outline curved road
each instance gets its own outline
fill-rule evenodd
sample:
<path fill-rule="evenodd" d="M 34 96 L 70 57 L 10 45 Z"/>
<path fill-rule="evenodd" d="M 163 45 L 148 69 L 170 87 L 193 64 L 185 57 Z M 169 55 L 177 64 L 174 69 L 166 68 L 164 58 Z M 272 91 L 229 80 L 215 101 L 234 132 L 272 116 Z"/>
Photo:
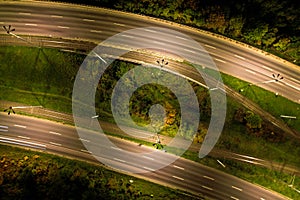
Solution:
<path fill-rule="evenodd" d="M 17 29 L 16 34 L 49 36 L 56 38 L 75 38 L 98 43 L 115 34 L 134 28 L 146 28 L 152 26 L 168 28 L 186 34 L 198 42 L 208 51 L 221 71 L 254 83 L 260 83 L 273 80 L 272 75 L 279 73 L 284 77 L 284 81 L 260 85 L 266 89 L 276 92 L 296 102 L 300 103 L 300 68 L 267 56 L 261 53 L 210 35 L 204 34 L 197 30 L 156 20 L 150 18 L 100 9 L 43 2 L 9 2 L 0 2 L 0 25 L 12 24 Z M 215 199 L 284 199 L 270 192 L 228 175 L 220 173 L 184 159 L 178 159 L 175 163 L 161 170 L 144 174 L 144 176 L 194 192 L 203 194 Z M 15 116 L 13 122 L 1 114 L 1 142 L 17 143 L 33 147 L 77 156 L 89 160 L 93 160 L 84 149 L 82 143 L 90 141 L 86 139 L 79 140 L 74 128 L 36 120 Z M 184 52 L 191 63 L 199 54 L 198 49 L 194 49 L 186 44 L 186 38 L 176 35 L 170 37 L 162 32 L 154 32 L 150 30 L 149 34 L 139 35 L 123 35 L 124 39 L 117 45 L 123 49 L 133 37 L 137 37 L 144 42 L 155 43 L 158 49 L 173 49 Z M 113 149 L 109 146 L 103 155 L 113 164 L 136 168 L 151 169 L 151 162 L 162 162 L 170 155 L 162 152 L 157 152 L 158 156 L 154 158 L 135 158 L 135 165 L 130 162 L 133 158 L 118 158 L 120 149 Z M 124 149 L 134 149 L 138 151 L 149 151 L 149 149 L 123 141 L 115 140 Z M 180 59 L 173 55 L 167 55 L 176 59 Z M 161 56 L 169 53 L 167 52 L 161 52 Z M 205 63 L 197 63 L 207 67 Z"/>
<path fill-rule="evenodd" d="M 110 137 L 110 140 L 120 148 L 108 145 L 101 147 L 101 155 L 95 155 L 104 158 L 113 166 L 127 170 L 131 168 L 139 168 L 149 172 L 138 174 L 139 175 L 153 181 L 158 182 L 195 193 L 203 195 L 212 199 L 256 199 L 260 200 L 265 199 L 287 199 L 280 195 L 257 186 L 230 175 L 224 173 L 204 166 L 195 162 L 180 158 L 166 167 L 156 171 L 152 171 L 151 167 L 154 163 L 158 162 L 162 163 L 174 156 L 165 152 L 142 146 L 136 144 L 128 141 Z M 85 160 L 90 162 L 97 163 L 96 159 L 91 156 L 82 143 L 91 143 L 95 141 L 86 138 L 79 138 L 75 128 L 71 126 L 40 119 L 17 115 L 9 115 L 2 113 L 0 115 L 0 142 L 28 147 L 56 153 Z M 155 156 L 148 157 L 135 154 L 135 157 L 123 157 L 121 153 L 122 149 L 138 153 L 155 151 Z M 92 134 L 99 134 L 100 137 L 105 137 L 101 134 L 86 130 Z"/>
<path fill-rule="evenodd" d="M 229 41 L 199 31 L 194 29 L 172 23 L 166 23 L 163 21 L 145 17 L 108 10 L 78 6 L 45 2 L 19 2 L 5 1 L 0 3 L 0 24 L 6 25 L 11 24 L 16 30 L 16 34 L 47 36 L 58 38 L 77 38 L 83 40 L 95 42 L 97 44 L 111 36 L 124 31 L 135 28 L 146 28 L 150 26 L 167 28 L 178 31 L 189 36 L 201 44 L 209 53 L 221 71 L 232 75 L 255 84 L 260 84 L 260 86 L 271 91 L 275 92 L 296 102 L 300 103 L 300 68 L 290 63 L 277 59 L 271 56 L 267 56 L 263 53 Z M 154 32 L 150 30 L 147 35 L 123 35 L 124 40 L 119 43 L 119 47 L 124 47 L 129 43 L 132 38 L 138 37 L 142 42 L 155 44 L 158 49 L 174 49 L 183 52 L 192 64 L 193 58 L 197 58 L 201 53 L 198 49 L 194 49 L 186 44 L 186 38 L 176 35 L 172 37 L 161 32 Z M 281 81 L 275 82 L 272 76 L 274 74 L 279 74 L 285 78 Z M 168 52 L 160 52 L 162 56 Z M 207 67 L 205 63 L 197 63 Z M 52 41 L 59 44 L 59 41 Z M 269 83 L 263 83 L 268 81 L 272 81 Z M 173 54 L 168 56 L 174 57 Z"/>

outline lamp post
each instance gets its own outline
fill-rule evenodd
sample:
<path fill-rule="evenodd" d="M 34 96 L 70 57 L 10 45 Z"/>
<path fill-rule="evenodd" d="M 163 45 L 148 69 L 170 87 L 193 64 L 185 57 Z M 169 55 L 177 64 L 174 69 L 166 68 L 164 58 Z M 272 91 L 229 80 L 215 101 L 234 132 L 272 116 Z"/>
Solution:
<path fill-rule="evenodd" d="M 11 32 L 13 32 L 17 29 L 14 28 L 13 29 L 11 25 L 7 25 L 9 26 L 3 26 L 3 27 L 7 34 L 11 35 L 17 38 L 30 44 L 32 44 L 32 43 L 21 37 Z"/>
<path fill-rule="evenodd" d="M 265 81 L 261 82 L 254 83 L 250 83 L 244 87 L 240 88 L 239 91 L 239 92 L 243 92 L 245 87 L 251 86 L 253 85 L 257 85 L 255 86 L 262 84 L 267 84 L 277 82 L 283 81 L 282 80 L 285 78 L 282 76 L 278 73 L 279 74 L 272 74 L 272 79 L 270 80 Z M 278 96 L 278 94 L 276 91 L 275 95 Z"/>

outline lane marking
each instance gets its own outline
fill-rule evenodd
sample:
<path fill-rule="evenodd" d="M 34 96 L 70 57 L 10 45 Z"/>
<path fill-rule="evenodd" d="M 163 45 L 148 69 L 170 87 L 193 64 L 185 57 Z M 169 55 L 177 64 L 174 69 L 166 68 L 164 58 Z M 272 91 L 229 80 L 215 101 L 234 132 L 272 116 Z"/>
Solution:
<path fill-rule="evenodd" d="M 58 28 L 65 29 L 69 29 L 71 27 L 63 26 L 57 26 Z"/>
<path fill-rule="evenodd" d="M 154 41 L 152 42 L 160 45 L 165 45 L 165 43 L 157 41 Z"/>
<path fill-rule="evenodd" d="M 145 169 L 151 171 L 156 171 L 154 169 L 147 167 L 142 167 Z"/>
<path fill-rule="evenodd" d="M 148 32 L 157 33 L 157 31 L 148 29 L 143 29 Z"/>
<path fill-rule="evenodd" d="M 260 198 L 262 200 L 266 200 L 264 198 Z"/>
<path fill-rule="evenodd" d="M 153 158 L 146 156 L 143 155 L 142 157 L 143 157 L 150 160 L 155 160 Z"/>
<path fill-rule="evenodd" d="M 90 22 L 94 22 L 96 20 L 92 19 L 83 19 L 83 21 Z"/>
<path fill-rule="evenodd" d="M 90 142 L 90 140 L 87 140 L 85 139 L 80 138 L 78 139 L 84 142 Z"/>
<path fill-rule="evenodd" d="M 182 37 L 178 36 L 174 36 L 177 38 L 183 40 L 187 40 L 189 39 Z"/>
<path fill-rule="evenodd" d="M 123 27 L 127 25 L 119 23 L 113 23 L 118 26 L 123 26 Z"/>
<path fill-rule="evenodd" d="M 296 82 L 300 83 L 300 81 L 296 79 L 291 77 L 290 79 Z"/>
<path fill-rule="evenodd" d="M 205 44 L 204 46 L 205 46 L 212 49 L 216 49 L 216 47 L 209 45 Z"/>
<path fill-rule="evenodd" d="M 92 152 L 84 149 L 79 150 L 86 153 L 92 154 Z"/>
<path fill-rule="evenodd" d="M 207 176 L 204 175 L 203 177 L 210 180 L 214 181 L 215 179 L 211 177 Z"/>
<path fill-rule="evenodd" d="M 226 61 L 216 58 L 215 59 L 215 60 L 223 63 L 226 63 Z"/>
<path fill-rule="evenodd" d="M 239 200 L 239 199 L 233 196 L 231 196 L 231 199 L 238 200 Z"/>
<path fill-rule="evenodd" d="M 113 158 L 115 160 L 123 163 L 127 163 L 125 162 L 127 161 L 123 160 L 117 158 Z"/>
<path fill-rule="evenodd" d="M 122 34 L 121 36 L 129 38 L 134 38 L 134 36 L 126 35 L 127 34 Z"/>
<path fill-rule="evenodd" d="M 103 31 L 99 30 L 90 30 L 90 32 L 95 33 L 101 33 Z"/>
<path fill-rule="evenodd" d="M 29 141 L 30 137 L 22 136 L 21 136 L 16 136 L 23 139 L 28 139 Z"/>
<path fill-rule="evenodd" d="M 124 151 L 122 149 L 117 147 L 111 146 L 111 148 L 119 151 Z"/>
<path fill-rule="evenodd" d="M 24 25 L 29 26 L 37 26 L 37 24 L 27 23 Z"/>
<path fill-rule="evenodd" d="M 173 178 L 183 181 L 184 179 L 180 177 L 176 176 L 172 176 Z"/>
<path fill-rule="evenodd" d="M 24 146 L 28 146 L 37 148 L 41 148 L 45 149 L 46 145 L 35 143 L 27 141 L 14 139 L 5 137 L 0 137 L 0 141 L 3 142 L 7 143 L 20 145 Z M 36 146 L 31 146 L 34 145 Z"/>
<path fill-rule="evenodd" d="M 56 18 L 63 18 L 63 16 L 56 15 L 52 15 L 49 17 Z"/>
<path fill-rule="evenodd" d="M 173 167 L 181 170 L 186 170 L 182 167 L 180 167 L 176 165 L 173 165 Z"/>
<path fill-rule="evenodd" d="M 206 188 L 204 189 L 211 190 L 212 192 L 213 189 L 209 187 L 203 185 L 200 187 Z"/>
<path fill-rule="evenodd" d="M 245 60 L 247 60 L 243 57 L 235 54 L 234 56 L 240 59 Z"/>
<path fill-rule="evenodd" d="M 274 70 L 264 65 L 261 66 L 261 67 L 267 70 L 272 71 Z"/>
<path fill-rule="evenodd" d="M 8 132 L 8 130 L 6 129 L 0 129 L 1 132 Z"/>
<path fill-rule="evenodd" d="M 27 15 L 27 16 L 32 14 L 30 13 L 20 12 L 17 14 L 23 15 Z"/>
<path fill-rule="evenodd" d="M 50 134 L 58 135 L 62 135 L 61 134 L 57 132 L 49 131 Z"/>
<path fill-rule="evenodd" d="M 253 71 L 248 69 L 246 69 L 244 70 L 252 74 L 256 74 L 257 73 Z"/>
<path fill-rule="evenodd" d="M 284 84 L 293 88 L 300 91 L 300 88 L 297 87 L 286 82 L 283 82 Z"/>
<path fill-rule="evenodd" d="M 50 144 L 58 146 L 63 146 L 61 144 L 53 142 L 49 142 Z"/>
<path fill-rule="evenodd" d="M 186 49 L 182 49 L 185 51 L 196 54 L 196 52 L 192 50 Z"/>
<path fill-rule="evenodd" d="M 0 24 L 4 24 L 4 22 L 0 22 Z"/>
<path fill-rule="evenodd" d="M 244 191 L 242 189 L 235 186 L 231 186 L 232 188 L 240 191 Z"/>
<path fill-rule="evenodd" d="M 15 127 L 24 128 L 24 129 L 28 127 L 23 125 L 14 124 Z"/>
<path fill-rule="evenodd" d="M 8 129 L 8 126 L 6 126 L 0 125 L 0 128 Z"/>

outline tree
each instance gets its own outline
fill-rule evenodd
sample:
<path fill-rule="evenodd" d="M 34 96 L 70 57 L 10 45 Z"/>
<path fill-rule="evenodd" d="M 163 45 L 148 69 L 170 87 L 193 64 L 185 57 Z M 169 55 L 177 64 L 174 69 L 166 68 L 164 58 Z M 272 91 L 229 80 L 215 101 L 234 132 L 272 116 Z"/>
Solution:
<path fill-rule="evenodd" d="M 257 129 L 255 128 L 260 129 L 262 126 L 262 120 L 259 115 L 252 113 L 254 112 L 248 111 L 247 110 L 245 117 L 247 127 L 249 127 L 251 129 Z"/>

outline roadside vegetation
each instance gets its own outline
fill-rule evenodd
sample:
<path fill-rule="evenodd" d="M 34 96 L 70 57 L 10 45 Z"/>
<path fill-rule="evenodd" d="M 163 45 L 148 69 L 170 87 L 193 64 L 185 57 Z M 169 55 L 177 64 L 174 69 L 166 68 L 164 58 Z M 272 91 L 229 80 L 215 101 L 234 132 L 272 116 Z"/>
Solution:
<path fill-rule="evenodd" d="M 68 2 L 103 7 L 155 17 L 206 30 L 246 43 L 276 55 L 292 62 L 298 65 L 300 64 L 300 56 L 299 52 L 300 40 L 300 34 L 299 30 L 300 22 L 300 11 L 298 2 L 290 0 L 233 0 L 222 1 L 214 0 L 207 1 L 189 0 L 98 0 L 62 0 Z"/>
<path fill-rule="evenodd" d="M 22 103 L 29 105 L 42 105 L 43 107 L 66 113 L 71 113 L 71 98 L 73 83 L 76 73 L 85 56 L 52 49 L 43 49 L 24 47 L 10 47 L 0 47 L 0 72 L 2 75 L 0 78 L 1 87 L 0 94 L 0 100 L 5 100 Z M 228 97 L 227 101 L 227 115 L 224 129 L 216 147 L 234 152 L 256 157 L 281 163 L 284 165 L 291 165 L 300 168 L 300 148 L 299 141 L 286 137 L 282 131 L 274 128 L 270 123 L 264 121 L 257 115 L 243 107 L 244 106 Z M 133 119 L 140 125 L 145 125 L 149 123 L 149 107 L 154 104 L 162 104 L 166 110 L 166 117 L 162 128 L 160 134 L 172 137 L 178 131 L 180 112 L 180 107 L 173 93 L 165 87 L 154 84 L 148 84 L 138 89 L 131 98 L 130 105 L 130 112 Z M 99 82 L 96 95 L 96 106 L 101 120 L 113 122 L 113 118 L 110 108 L 110 99 L 112 91 L 117 81 L 129 70 L 135 67 L 135 64 L 115 61 L 107 70 Z M 238 163 L 233 161 L 224 161 L 232 171 L 228 171 L 228 173 L 235 174 L 252 182 L 268 187 L 267 182 L 256 178 L 266 176 L 269 180 L 281 180 L 281 176 L 288 177 L 292 175 L 282 175 L 278 176 L 270 170 L 267 172 L 262 169 L 251 165 Z M 182 134 L 187 139 L 193 139 L 195 143 L 202 143 L 205 136 L 210 119 L 210 107 L 209 92 L 205 89 L 193 83 L 190 83 L 198 97 L 201 119 L 197 135 Z M 299 105 L 284 99 L 280 100 L 271 93 L 270 96 L 272 104 L 264 109 L 271 111 L 273 105 L 280 104 L 279 100 L 284 102 L 285 107 L 277 106 L 282 111 L 289 109 L 297 109 Z M 241 81 L 223 74 L 224 82 L 238 91 L 242 87 L 248 84 Z M 258 105 L 263 105 L 266 91 L 256 87 L 254 92 L 249 88 L 249 94 L 255 93 L 253 101 L 257 100 Z M 192 153 L 189 157 L 189 151 L 184 155 L 191 159 L 198 161 L 197 152 Z M 281 192 L 281 189 L 276 188 L 272 186 L 272 189 Z M 212 159 L 205 163 L 210 166 Z M 248 172 L 254 176 L 247 176 Z M 214 163 L 212 167 L 218 167 Z M 291 196 L 288 192 L 284 194 Z M 283 182 L 287 184 L 288 180 Z"/>
<path fill-rule="evenodd" d="M 77 199 L 81 200 L 86 199 L 119 199 L 123 200 L 128 199 L 175 199 L 179 200 L 184 199 L 199 199 L 202 197 L 196 196 L 186 193 L 131 176 L 119 173 L 98 165 L 91 164 L 81 161 L 73 160 L 58 156 L 4 145 L 0 145 L 0 199 L 6 200 L 11 199 L 73 199 Z"/>

